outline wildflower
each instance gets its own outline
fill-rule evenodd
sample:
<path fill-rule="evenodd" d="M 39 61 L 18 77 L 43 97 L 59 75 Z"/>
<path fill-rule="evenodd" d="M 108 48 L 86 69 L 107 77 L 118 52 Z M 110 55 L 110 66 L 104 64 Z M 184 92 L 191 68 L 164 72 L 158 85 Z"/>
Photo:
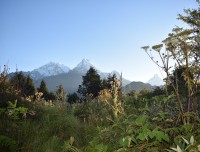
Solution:
<path fill-rule="evenodd" d="M 152 49 L 158 52 L 160 52 L 161 48 L 162 50 L 163 44 L 158 44 L 160 45 L 156 45 L 152 46 Z"/>
<path fill-rule="evenodd" d="M 140 47 L 145 50 L 146 53 L 149 48 L 149 46 L 142 46 L 144 47 Z"/>

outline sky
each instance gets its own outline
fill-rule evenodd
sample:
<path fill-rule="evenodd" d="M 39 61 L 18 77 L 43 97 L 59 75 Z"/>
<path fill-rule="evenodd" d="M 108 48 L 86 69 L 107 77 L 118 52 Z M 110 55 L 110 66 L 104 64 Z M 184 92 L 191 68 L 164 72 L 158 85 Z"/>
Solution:
<path fill-rule="evenodd" d="M 141 81 L 146 82 L 155 74 L 160 74 L 159 70 L 155 64 L 150 60 L 145 52 L 141 48 L 142 46 L 159 44 L 171 31 L 176 26 L 185 27 L 186 25 L 177 19 L 177 14 L 183 13 L 183 9 L 190 8 L 197 8 L 198 6 L 195 0 L 136 0 L 47 0 L 0 0 L 0 65 L 2 70 L 6 63 L 9 67 L 11 72 L 15 71 L 17 66 L 18 70 L 26 71 L 30 71 L 39 67 L 51 61 L 61 63 L 68 66 L 72 69 L 84 58 L 88 59 L 100 70 L 104 72 L 109 72 L 116 70 L 123 73 L 123 77 L 133 81 Z"/>

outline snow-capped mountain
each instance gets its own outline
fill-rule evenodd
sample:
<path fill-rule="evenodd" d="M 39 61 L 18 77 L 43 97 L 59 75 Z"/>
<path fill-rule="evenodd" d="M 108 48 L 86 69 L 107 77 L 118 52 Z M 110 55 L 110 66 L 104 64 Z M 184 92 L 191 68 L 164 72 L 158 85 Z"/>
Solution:
<path fill-rule="evenodd" d="M 90 68 L 91 67 L 95 68 L 97 71 L 97 69 L 89 60 L 84 58 L 84 59 L 72 70 L 77 71 L 81 73 L 85 74 Z"/>
<path fill-rule="evenodd" d="M 97 73 L 100 75 L 101 79 L 108 79 L 106 78 L 110 75 L 108 74 L 112 75 L 115 74 L 118 79 L 120 79 L 120 75 L 121 76 L 119 72 L 115 70 L 110 73 L 104 72 L 103 72 L 95 67 L 90 61 L 91 60 L 85 59 L 83 59 L 72 71 L 78 72 L 82 74 L 83 75 L 87 74 L 85 73 L 91 68 L 89 67 L 93 67 L 96 71 L 97 69 Z M 122 85 L 124 86 L 130 83 L 130 81 L 123 78 L 122 79 Z"/>
<path fill-rule="evenodd" d="M 164 81 L 160 78 L 158 74 L 156 74 L 150 79 L 149 79 L 147 83 L 151 84 L 153 86 L 159 86 L 164 85 Z"/>
<path fill-rule="evenodd" d="M 44 77 L 50 76 L 54 76 L 60 74 L 69 72 L 70 68 L 62 64 L 51 62 L 48 63 L 30 72 L 30 76 L 34 79 L 40 79 Z"/>

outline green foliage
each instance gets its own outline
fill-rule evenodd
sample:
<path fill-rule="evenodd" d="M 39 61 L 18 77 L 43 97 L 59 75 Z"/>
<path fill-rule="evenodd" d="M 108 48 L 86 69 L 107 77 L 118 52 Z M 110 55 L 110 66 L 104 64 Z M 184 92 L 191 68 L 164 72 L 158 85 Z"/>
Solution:
<path fill-rule="evenodd" d="M 8 101 L 8 107 L 11 108 L 16 108 L 17 104 L 17 100 L 15 100 L 14 103 L 10 101 Z"/>
<path fill-rule="evenodd" d="M 200 151 L 200 122 L 198 110 L 198 102 L 200 98 L 199 73 L 200 58 L 199 49 L 200 40 L 199 33 L 199 10 L 186 10 L 186 16 L 179 15 L 180 19 L 192 26 L 192 29 L 186 30 L 176 27 L 165 41 L 166 49 L 162 54 L 162 44 L 156 45 L 152 47 L 160 56 L 163 63 L 161 66 L 152 58 L 153 61 L 166 72 L 166 87 L 162 88 L 158 87 L 151 91 L 145 89 L 138 92 L 132 91 L 127 95 L 121 96 L 120 87 L 120 82 L 115 75 L 109 76 L 107 80 L 100 81 L 100 77 L 92 66 L 83 78 L 83 82 L 78 91 L 83 95 L 85 102 L 79 103 L 74 103 L 79 99 L 76 93 L 69 95 L 68 101 L 73 108 L 68 108 L 55 104 L 51 108 L 38 103 L 46 102 L 38 98 L 36 102 L 31 102 L 23 101 L 23 97 L 29 96 L 33 95 L 35 91 L 32 79 L 24 76 L 22 72 L 16 73 L 11 80 L 8 76 L 8 69 L 6 65 L 0 77 L 0 105 L 5 108 L 0 108 L 0 118 L 1 122 L 0 129 L 0 149 L 4 151 L 36 151 L 41 152 L 46 151 L 81 152 L 130 152 L 175 151 L 179 152 L 190 151 Z M 49 92 L 43 79 L 38 90 L 43 93 L 45 100 L 55 99 L 59 102 L 66 102 L 67 95 L 61 85 L 58 88 L 55 95 Z M 174 61 L 178 63 L 173 74 L 168 62 L 170 57 L 174 57 Z M 27 114 L 35 116 L 31 119 L 26 119 Z M 148 52 L 149 47 L 145 46 L 143 49 Z M 191 111 L 189 106 L 193 106 Z"/>
<path fill-rule="evenodd" d="M 75 93 L 71 94 L 69 94 L 68 97 L 68 102 L 71 104 L 75 103 L 79 101 L 79 98 L 77 94 Z"/>
<path fill-rule="evenodd" d="M 4 65 L 4 68 L 2 72 L 0 70 L 0 93 L 4 93 L 12 90 L 12 88 L 10 84 L 10 80 L 8 76 L 8 71 L 9 73 L 8 69 L 9 69 L 7 65 Z"/>
<path fill-rule="evenodd" d="M 22 71 L 20 72 L 15 72 L 14 76 L 11 80 L 12 84 L 13 85 L 15 90 L 17 91 L 17 95 L 20 96 L 25 96 L 26 84 L 26 78 L 23 73 Z"/>
<path fill-rule="evenodd" d="M 166 93 L 167 95 L 173 91 L 176 97 L 178 104 L 182 123 L 186 125 L 186 124 L 192 122 L 189 118 L 184 116 L 184 112 L 193 112 L 198 114 L 198 109 L 199 103 L 197 102 L 198 94 L 199 81 L 200 71 L 200 55 L 199 51 L 200 47 L 200 36 L 199 34 L 200 16 L 199 8 L 195 9 L 185 9 L 185 14 L 179 14 L 177 18 L 192 27 L 189 29 L 185 29 L 177 26 L 172 29 L 172 33 L 170 33 L 166 39 L 162 41 L 163 44 L 155 45 L 151 48 L 157 52 L 160 59 L 162 61 L 160 62 L 156 60 L 151 52 L 151 49 L 147 46 L 142 47 L 153 62 L 160 68 L 165 72 L 166 76 L 165 80 L 166 82 Z M 163 45 L 165 45 L 165 50 L 162 50 Z M 172 62 L 173 66 L 169 66 Z"/>
<path fill-rule="evenodd" d="M 140 115 L 135 121 L 136 125 L 142 126 L 145 122 L 147 118 L 147 116 L 145 115 Z"/>
<path fill-rule="evenodd" d="M 59 85 L 57 88 L 55 96 L 56 96 L 56 100 L 60 102 L 64 102 L 63 103 L 67 102 L 67 94 L 64 89 L 62 85 Z"/>
<path fill-rule="evenodd" d="M 37 90 L 39 91 L 37 92 L 42 92 L 43 94 L 43 98 L 44 96 L 45 100 L 48 100 L 48 96 L 49 92 L 45 82 L 43 79 L 40 84 L 40 86 Z"/>
<path fill-rule="evenodd" d="M 17 145 L 16 141 L 6 136 L 2 135 L 0 135 L 0 147 L 1 151 L 5 151 L 6 152 L 7 151 L 12 152 L 16 152 L 17 150 Z"/>
<path fill-rule="evenodd" d="M 199 152 L 200 150 L 200 144 L 196 141 L 195 140 L 193 135 L 192 137 L 191 135 L 190 140 L 186 140 L 184 137 L 180 137 L 182 138 L 182 142 L 178 142 L 176 148 L 171 147 L 170 149 L 172 149 L 167 151 L 171 152 L 177 151 L 180 152 Z"/>
<path fill-rule="evenodd" d="M 25 92 L 26 96 L 34 95 L 36 90 L 32 79 L 29 75 L 26 79 L 26 81 Z"/>
<path fill-rule="evenodd" d="M 68 141 L 66 141 L 63 146 L 62 151 L 65 152 L 81 152 L 78 148 L 74 147 L 71 143 L 70 145 L 70 140 Z"/>
<path fill-rule="evenodd" d="M 90 142 L 89 145 L 85 151 L 90 152 L 108 152 L 108 146 L 102 143 L 100 144 L 98 144 L 94 142 Z"/>
<path fill-rule="evenodd" d="M 24 117 L 22 116 L 25 116 L 27 114 L 28 110 L 28 108 L 22 107 L 17 107 L 19 108 L 9 109 L 8 109 L 7 113 L 9 117 L 11 117 L 13 119 L 19 119 Z"/>
<path fill-rule="evenodd" d="M 108 96 L 107 91 L 96 99 L 93 99 L 92 102 L 88 102 L 76 105 L 72 111 L 64 108 L 58 108 L 57 106 L 51 107 L 39 107 L 35 105 L 36 114 L 33 119 L 28 119 L 24 121 L 20 119 L 10 119 L 10 117 L 5 117 L 4 114 L 5 108 L 2 112 L 1 116 L 2 124 L 0 127 L 0 133 L 5 136 L 14 140 L 18 146 L 18 151 L 54 151 L 89 152 L 103 152 L 116 151 L 120 152 L 145 151 L 161 151 L 165 149 L 169 149 L 170 146 L 178 145 L 181 149 L 185 147 L 181 141 L 181 135 L 187 138 L 196 133 L 195 144 L 200 142 L 199 119 L 192 113 L 186 113 L 187 117 L 194 119 L 195 124 L 181 125 L 175 124 L 177 116 L 171 109 L 171 104 L 174 103 L 174 95 L 165 96 L 165 95 L 154 96 L 150 98 L 147 98 L 146 94 L 138 96 L 137 98 L 129 98 L 130 96 L 126 97 L 130 100 L 136 100 L 133 102 L 137 102 L 137 109 L 131 101 L 125 101 L 121 103 L 121 106 L 124 110 L 122 115 L 121 112 L 116 119 L 113 119 L 112 105 L 113 99 L 112 93 Z M 27 109 L 24 107 L 11 106 L 16 104 L 10 101 L 10 108 L 17 110 L 13 112 L 20 116 L 23 113 L 27 113 Z M 194 147 L 197 148 L 198 144 Z"/>
<path fill-rule="evenodd" d="M 85 98 L 87 94 L 91 94 L 94 96 L 92 97 L 97 97 L 99 93 L 99 92 L 101 89 L 101 83 L 100 76 L 97 72 L 93 67 L 90 67 L 90 68 L 87 72 L 85 76 L 83 76 L 83 80 L 82 85 L 79 86 L 78 92 L 84 96 Z"/>
<path fill-rule="evenodd" d="M 104 86 L 103 84 L 102 89 L 112 89 L 112 85 L 116 78 L 117 78 L 115 74 L 111 75 L 110 73 L 105 81 L 104 79 Z"/>
<path fill-rule="evenodd" d="M 85 133 L 84 127 L 77 118 L 76 118 L 68 111 L 63 111 L 63 109 L 58 108 L 54 107 L 50 108 L 51 107 L 35 107 L 36 114 L 33 119 L 27 119 L 26 121 L 19 119 L 11 119 L 2 115 L 1 115 L 1 121 L 2 125 L 0 125 L 0 132 L 2 135 L 12 139 L 12 140 L 16 141 L 16 145 L 18 145 L 18 151 L 37 151 L 41 152 L 46 151 L 61 151 L 65 141 L 67 141 L 70 137 L 74 137 L 76 140 L 73 145 L 81 148 L 87 143 L 87 139 L 84 133 Z M 21 112 L 26 112 L 26 109 L 21 107 L 17 110 Z"/>

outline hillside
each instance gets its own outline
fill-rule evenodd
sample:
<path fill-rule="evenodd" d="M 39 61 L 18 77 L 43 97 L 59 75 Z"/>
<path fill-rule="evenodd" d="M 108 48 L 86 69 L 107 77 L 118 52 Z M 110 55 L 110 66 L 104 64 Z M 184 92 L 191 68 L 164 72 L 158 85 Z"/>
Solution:
<path fill-rule="evenodd" d="M 137 91 L 135 92 L 140 92 L 142 90 L 146 88 L 148 90 L 152 90 L 154 87 L 147 83 L 139 82 L 131 82 L 131 83 L 122 88 L 122 89 L 125 93 L 129 93 L 133 90 Z"/>

